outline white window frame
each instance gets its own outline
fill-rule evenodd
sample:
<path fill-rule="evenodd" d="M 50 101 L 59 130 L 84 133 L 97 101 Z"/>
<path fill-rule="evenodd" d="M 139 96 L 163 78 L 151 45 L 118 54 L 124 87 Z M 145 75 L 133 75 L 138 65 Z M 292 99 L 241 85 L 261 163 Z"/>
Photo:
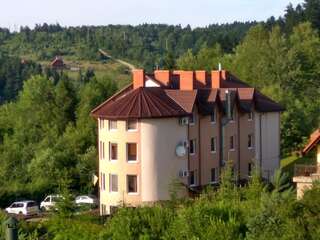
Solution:
<path fill-rule="evenodd" d="M 189 118 L 189 124 L 190 126 L 194 126 L 196 123 L 196 116 L 195 112 L 192 112 L 192 114 Z M 192 118 L 192 122 L 191 120 Z"/>
<path fill-rule="evenodd" d="M 134 142 L 127 142 L 126 145 L 126 155 L 127 163 L 137 163 L 138 161 L 138 144 Z M 128 148 L 129 144 L 136 144 L 136 160 L 129 160 L 129 151 L 128 153 L 129 147 Z"/>
<path fill-rule="evenodd" d="M 105 120 L 102 118 L 97 119 L 99 120 L 99 128 L 100 130 L 104 129 L 104 126 Z"/>
<path fill-rule="evenodd" d="M 99 141 L 99 158 L 100 160 L 104 160 L 105 158 L 105 145 L 104 141 Z"/>
<path fill-rule="evenodd" d="M 196 154 L 196 139 L 191 139 L 189 142 L 189 146 L 190 144 L 189 149 L 189 154 L 192 156 Z M 191 152 L 190 153 L 191 148 L 191 145 L 193 145 L 193 150 L 195 151 Z"/>
<path fill-rule="evenodd" d="M 130 119 L 126 121 L 126 128 L 128 132 L 134 132 L 138 131 L 138 120 L 136 119 Z M 129 121 L 133 121 L 132 120 L 136 121 L 136 128 L 134 129 L 129 129 Z"/>
<path fill-rule="evenodd" d="M 117 131 L 118 129 L 118 124 L 117 120 L 109 120 L 108 123 L 108 130 L 111 132 Z M 111 122 L 116 122 L 116 128 L 111 128 Z"/>
<path fill-rule="evenodd" d="M 216 153 L 217 147 L 217 143 L 216 139 L 218 138 L 214 137 L 211 137 L 210 142 L 210 152 L 212 153 Z M 213 138 L 214 147 L 214 151 L 212 151 L 212 140 Z"/>
<path fill-rule="evenodd" d="M 253 134 L 248 134 L 248 143 L 249 143 L 249 136 L 251 138 L 250 143 L 251 141 L 251 146 L 249 146 L 249 144 L 248 145 L 248 149 L 250 150 L 254 148 L 253 139 Z"/>
<path fill-rule="evenodd" d="M 190 187 L 194 187 L 198 185 L 197 184 L 196 171 L 194 170 L 192 171 L 190 171 Z M 193 172 L 194 182 L 195 183 L 191 184 L 191 174 Z"/>
<path fill-rule="evenodd" d="M 119 179 L 118 174 L 116 174 L 110 173 L 109 176 L 109 192 L 112 193 L 118 193 L 119 191 Z M 114 191 L 112 188 L 112 176 L 116 176 L 117 178 L 117 191 Z"/>
<path fill-rule="evenodd" d="M 218 168 L 214 167 L 214 168 L 211 168 L 210 171 L 210 183 L 213 184 L 220 182 L 218 180 Z M 214 169 L 215 175 L 215 181 L 212 181 L 212 170 Z"/>
<path fill-rule="evenodd" d="M 127 174 L 126 177 L 126 191 L 128 195 L 139 195 L 139 176 L 136 174 Z M 129 192 L 129 184 L 128 177 L 130 176 L 135 176 L 137 180 L 137 191 L 135 192 Z"/>
<path fill-rule="evenodd" d="M 118 147 L 118 143 L 114 142 L 109 142 L 109 161 L 112 162 L 116 162 L 118 159 L 119 152 L 118 149 L 119 151 Z M 113 144 L 117 145 L 117 159 L 112 159 L 112 156 L 111 158 L 112 154 L 112 146 Z"/>
<path fill-rule="evenodd" d="M 216 109 L 214 106 L 213 113 L 211 113 L 210 118 L 210 120 L 211 124 L 215 124 L 216 122 L 216 117 L 217 119 L 216 113 Z M 214 120 L 212 122 L 212 116 L 214 116 Z"/>
<path fill-rule="evenodd" d="M 253 121 L 254 115 L 252 111 L 251 110 L 248 114 L 248 121 Z"/>

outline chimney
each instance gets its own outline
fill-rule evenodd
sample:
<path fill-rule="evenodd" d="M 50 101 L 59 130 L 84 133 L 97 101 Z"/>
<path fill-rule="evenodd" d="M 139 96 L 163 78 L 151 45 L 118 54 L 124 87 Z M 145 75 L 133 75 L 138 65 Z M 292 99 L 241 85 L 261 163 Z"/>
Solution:
<path fill-rule="evenodd" d="M 223 70 L 219 71 L 211 71 L 211 87 L 214 88 L 223 88 L 224 86 L 223 81 L 226 81 L 227 79 L 227 75 L 228 75 L 227 71 Z"/>
<path fill-rule="evenodd" d="M 178 74 L 180 74 L 180 90 L 193 90 L 194 88 L 194 75 L 193 71 L 182 71 Z"/>
<path fill-rule="evenodd" d="M 170 82 L 170 71 L 168 70 L 155 70 L 154 72 L 154 76 L 156 80 L 157 80 L 166 86 L 168 86 Z"/>
<path fill-rule="evenodd" d="M 205 87 L 206 85 L 206 71 L 202 70 L 197 70 L 199 71 L 195 71 L 195 78 L 198 83 L 199 83 L 200 87 Z"/>
<path fill-rule="evenodd" d="M 145 73 L 143 69 L 134 69 L 133 71 L 132 69 L 133 79 L 133 88 L 136 89 L 140 87 L 144 87 L 145 85 Z"/>

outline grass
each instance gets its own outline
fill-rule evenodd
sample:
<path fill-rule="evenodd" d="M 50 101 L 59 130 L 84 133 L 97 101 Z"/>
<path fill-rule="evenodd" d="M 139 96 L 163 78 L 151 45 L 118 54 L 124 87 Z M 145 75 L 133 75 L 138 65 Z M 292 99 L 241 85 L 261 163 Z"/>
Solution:
<path fill-rule="evenodd" d="M 294 173 L 294 168 L 295 164 L 302 164 L 309 165 L 313 165 L 315 164 L 315 160 L 313 158 L 302 156 L 304 157 L 293 155 L 282 159 L 281 162 L 281 168 L 283 172 L 287 172 L 288 173 L 290 178 L 293 177 Z"/>

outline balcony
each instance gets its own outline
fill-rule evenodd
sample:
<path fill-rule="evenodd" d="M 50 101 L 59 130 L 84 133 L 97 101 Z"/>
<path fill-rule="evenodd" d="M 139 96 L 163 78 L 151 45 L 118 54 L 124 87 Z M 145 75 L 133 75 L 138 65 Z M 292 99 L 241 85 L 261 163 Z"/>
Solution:
<path fill-rule="evenodd" d="M 309 177 L 313 174 L 317 173 L 317 166 L 315 165 L 304 165 L 296 164 L 294 167 L 294 176 L 297 177 Z"/>

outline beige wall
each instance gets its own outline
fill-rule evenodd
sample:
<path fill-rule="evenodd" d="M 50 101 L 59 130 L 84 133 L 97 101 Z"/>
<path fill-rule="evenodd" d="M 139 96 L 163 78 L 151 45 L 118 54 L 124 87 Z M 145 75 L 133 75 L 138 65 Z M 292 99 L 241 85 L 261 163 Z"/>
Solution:
<path fill-rule="evenodd" d="M 100 191 L 100 204 L 106 204 L 108 213 L 110 206 L 116 206 L 123 203 L 129 205 L 136 205 L 140 203 L 141 199 L 141 152 L 140 133 L 139 129 L 140 125 L 138 122 L 138 130 L 130 132 L 126 130 L 126 121 L 117 121 L 117 130 L 113 131 L 108 131 L 108 120 L 105 120 L 104 129 L 99 129 L 99 141 L 105 141 L 105 159 L 99 159 L 99 176 L 100 178 L 100 173 L 104 173 L 106 177 L 105 183 L 106 189 Z M 138 194 L 127 194 L 127 186 L 126 179 L 127 174 L 138 175 Z M 126 143 L 137 143 L 137 163 L 127 163 L 127 156 Z M 109 142 L 116 143 L 118 144 L 118 161 L 109 161 Z M 118 193 L 110 192 L 109 185 L 109 174 L 118 174 Z M 100 187 L 101 185 L 101 177 L 100 179 Z"/>
<path fill-rule="evenodd" d="M 255 139 L 256 151 L 255 158 L 260 168 L 261 168 L 262 174 L 265 178 L 270 179 L 273 175 L 276 169 L 278 169 L 280 165 L 280 113 L 276 112 L 265 113 L 261 113 L 255 112 Z M 260 139 L 260 122 L 261 124 L 261 133 L 262 137 Z M 262 146 L 262 150 L 260 149 L 260 145 Z M 261 121 L 259 120 L 261 116 Z"/>
<path fill-rule="evenodd" d="M 141 122 L 141 166 L 142 171 L 141 176 L 142 202 L 149 202 L 161 200 L 170 200 L 170 190 L 173 186 L 172 184 L 177 181 L 187 183 L 187 177 L 183 178 L 179 177 L 179 170 L 187 171 L 188 169 L 187 161 L 188 157 L 188 153 L 183 157 L 178 157 L 175 151 L 178 144 L 187 140 L 187 127 L 179 125 L 179 121 L 178 118 L 164 118 L 160 119 L 143 119 Z M 182 189 L 186 189 L 183 186 Z"/>

